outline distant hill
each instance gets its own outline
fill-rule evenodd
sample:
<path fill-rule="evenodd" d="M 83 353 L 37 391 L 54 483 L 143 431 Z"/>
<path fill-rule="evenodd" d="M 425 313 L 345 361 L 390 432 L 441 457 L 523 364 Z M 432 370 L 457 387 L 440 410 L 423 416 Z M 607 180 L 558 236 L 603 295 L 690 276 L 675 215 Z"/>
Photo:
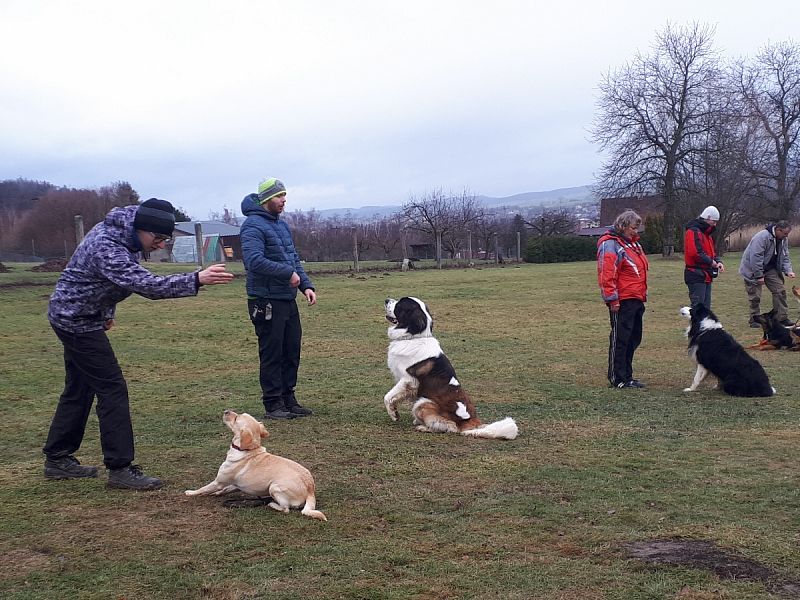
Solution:
<path fill-rule="evenodd" d="M 589 185 L 561 188 L 547 191 L 527 192 L 504 197 L 493 197 L 478 195 L 477 199 L 485 206 L 489 208 L 507 207 L 530 208 L 541 206 L 558 206 L 590 201 L 594 199 Z M 344 208 L 322 209 L 317 211 L 323 218 L 344 217 L 349 214 L 355 220 L 366 220 L 376 217 L 384 217 L 396 213 L 401 209 L 401 205 L 387 205 L 383 206 L 366 206 L 358 208 Z"/>

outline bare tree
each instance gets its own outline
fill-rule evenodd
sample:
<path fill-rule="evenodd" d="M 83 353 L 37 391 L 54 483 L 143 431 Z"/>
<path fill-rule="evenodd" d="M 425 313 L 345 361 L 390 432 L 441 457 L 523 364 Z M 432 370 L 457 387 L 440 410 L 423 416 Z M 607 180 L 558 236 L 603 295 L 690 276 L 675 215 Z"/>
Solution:
<path fill-rule="evenodd" d="M 544 236 L 565 235 L 575 233 L 578 228 L 578 222 L 574 215 L 566 208 L 551 210 L 545 210 L 535 217 L 528 220 L 524 220 L 524 224 L 528 227 L 535 236 Z"/>
<path fill-rule="evenodd" d="M 439 239 L 453 257 L 463 243 L 464 237 L 470 225 L 480 219 L 483 213 L 475 195 L 466 190 L 455 196 L 446 196 L 440 187 L 421 196 L 414 196 L 402 207 L 401 214 L 407 224 L 407 228 L 430 235 L 435 244 Z"/>
<path fill-rule="evenodd" d="M 664 235 L 663 256 L 669 256 L 674 252 L 676 207 L 678 203 L 677 177 L 682 164 L 693 154 L 706 149 L 707 134 L 716 124 L 715 91 L 720 81 L 719 59 L 712 46 L 713 28 L 695 24 L 685 27 L 668 26 L 657 35 L 651 55 L 637 55 L 632 61 L 615 72 L 609 72 L 600 84 L 599 112 L 592 130 L 592 139 L 610 154 L 599 175 L 598 191 L 604 195 L 633 195 L 648 192 L 659 192 L 664 198 Z"/>
<path fill-rule="evenodd" d="M 800 146 L 797 141 L 800 134 L 800 45 L 791 41 L 766 45 L 751 64 L 741 60 L 735 68 L 738 91 L 745 104 L 746 116 L 755 120 L 759 126 L 758 136 L 754 138 L 751 148 L 751 171 L 758 179 L 760 186 L 760 197 L 772 208 L 770 218 L 787 219 L 793 215 L 800 192 Z"/>

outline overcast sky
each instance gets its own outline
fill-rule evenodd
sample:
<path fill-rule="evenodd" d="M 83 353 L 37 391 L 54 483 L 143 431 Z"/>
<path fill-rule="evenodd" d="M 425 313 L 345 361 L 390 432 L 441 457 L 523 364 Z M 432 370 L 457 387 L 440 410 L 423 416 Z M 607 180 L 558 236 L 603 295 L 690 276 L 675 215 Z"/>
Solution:
<path fill-rule="evenodd" d="M 677 0 L 668 2 L 555 0 L 551 2 L 496 0 L 489 2 L 445 1 L 227 1 L 184 0 L 89 1 L 0 0 L 0 179 L 27 178 L 76 187 L 98 187 L 120 180 L 129 181 L 142 197 L 164 197 L 199 220 L 226 206 L 238 212 L 242 196 L 255 190 L 261 177 L 276 176 L 288 186 L 287 210 L 397 204 L 434 188 L 497 196 L 590 184 L 602 160 L 589 138 L 601 76 L 648 49 L 663 26 L 695 21 L 716 26 L 715 44 L 725 56 L 754 55 L 766 42 L 792 39 L 800 28 L 799 0 Z"/>

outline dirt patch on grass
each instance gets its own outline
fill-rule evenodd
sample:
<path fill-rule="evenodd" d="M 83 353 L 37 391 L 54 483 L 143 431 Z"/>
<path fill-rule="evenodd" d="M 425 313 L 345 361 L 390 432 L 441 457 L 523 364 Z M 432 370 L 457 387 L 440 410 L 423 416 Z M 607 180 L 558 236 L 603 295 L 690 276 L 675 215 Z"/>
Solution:
<path fill-rule="evenodd" d="M 800 598 L 800 582 L 788 580 L 767 566 L 729 551 L 721 550 L 714 542 L 701 540 L 666 539 L 668 540 L 652 540 L 624 544 L 631 557 L 650 563 L 681 566 L 711 571 L 721 579 L 764 583 L 767 588 L 774 592 L 790 598 Z"/>
<path fill-rule="evenodd" d="M 59 559 L 45 549 L 32 549 L 22 548 L 0 553 L 0 580 L 17 578 L 26 575 L 31 572 L 44 570 L 52 566 Z"/>
<path fill-rule="evenodd" d="M 67 259 L 51 259 L 41 264 L 31 268 L 29 271 L 36 272 L 59 272 L 63 271 L 67 264 Z"/>
<path fill-rule="evenodd" d="M 594 422 L 576 421 L 548 421 L 546 424 L 547 433 L 554 436 L 562 437 L 572 439 L 592 439 L 603 438 L 624 433 L 629 433 L 636 430 L 633 428 L 616 422 L 598 421 Z"/>

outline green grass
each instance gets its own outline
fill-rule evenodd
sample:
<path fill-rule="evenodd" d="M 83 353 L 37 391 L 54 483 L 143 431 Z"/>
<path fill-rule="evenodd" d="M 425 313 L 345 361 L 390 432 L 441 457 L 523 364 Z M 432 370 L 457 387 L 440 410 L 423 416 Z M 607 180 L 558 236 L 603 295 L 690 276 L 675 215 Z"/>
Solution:
<path fill-rule="evenodd" d="M 594 263 L 412 271 L 384 270 L 326 275 L 324 266 L 309 264 L 319 295 L 318 307 L 301 306 L 305 340 L 297 395 L 315 416 L 290 422 L 267 422 L 269 451 L 297 460 L 313 471 L 327 524 L 259 508 L 227 509 L 220 498 L 187 498 L 181 492 L 212 480 L 231 440 L 220 416 L 225 407 L 260 415 L 255 336 L 247 319 L 243 279 L 202 290 L 198 298 L 154 302 L 135 297 L 120 304 L 111 338 L 129 384 L 139 464 L 169 484 L 153 494 L 106 490 L 103 480 L 48 482 L 43 479 L 41 449 L 64 378 L 61 348 L 46 320 L 46 304 L 57 274 L 27 272 L 28 265 L 15 264 L 0 280 L 0 594 L 15 599 L 87 598 L 522 599 L 769 598 L 773 588 L 761 582 L 720 579 L 704 569 L 646 565 L 627 556 L 626 542 L 670 538 L 704 539 L 766 565 L 787 579 L 800 580 L 798 466 L 800 407 L 794 388 L 800 353 L 758 353 L 779 393 L 767 399 L 732 399 L 704 385 L 696 395 L 683 394 L 693 375 L 678 308 L 688 302 L 680 260 L 653 259 L 644 340 L 633 365 L 648 390 L 610 390 L 605 379 L 609 317 L 599 297 Z M 416 433 L 404 408 L 400 424 L 389 421 L 381 399 L 392 383 L 385 361 L 386 335 L 382 299 L 407 294 L 424 298 L 435 313 L 437 335 L 486 422 L 513 415 L 520 426 L 520 437 L 506 442 Z M 747 300 L 735 268 L 739 255 L 729 255 L 729 270 L 714 283 L 714 310 L 741 342 L 757 342 L 758 332 L 747 327 Z M 79 457 L 86 464 L 101 464 L 96 417 L 92 415 Z M 181 271 L 175 265 L 154 265 L 157 272 Z"/>

